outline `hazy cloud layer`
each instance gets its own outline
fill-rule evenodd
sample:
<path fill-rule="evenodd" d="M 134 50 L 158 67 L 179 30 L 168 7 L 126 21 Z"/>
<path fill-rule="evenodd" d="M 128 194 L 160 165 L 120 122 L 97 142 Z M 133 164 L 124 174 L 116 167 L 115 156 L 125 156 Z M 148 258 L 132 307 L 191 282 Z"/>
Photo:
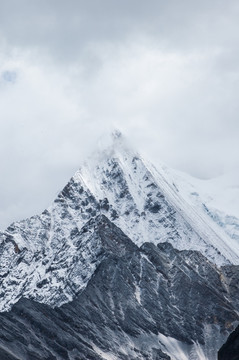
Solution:
<path fill-rule="evenodd" d="M 238 96 L 239 90 L 239 3 L 235 1 L 169 1 L 153 0 L 149 2 L 132 0 L 128 1 L 103 0 L 85 1 L 76 0 L 62 1 L 3 0 L 0 4 L 0 160 L 1 167 L 0 212 L 0 229 L 10 222 L 40 211 L 47 206 L 93 147 L 99 135 L 118 126 L 139 150 L 155 163 L 160 161 L 199 177 L 211 177 L 239 168 L 238 160 L 239 146 Z"/>

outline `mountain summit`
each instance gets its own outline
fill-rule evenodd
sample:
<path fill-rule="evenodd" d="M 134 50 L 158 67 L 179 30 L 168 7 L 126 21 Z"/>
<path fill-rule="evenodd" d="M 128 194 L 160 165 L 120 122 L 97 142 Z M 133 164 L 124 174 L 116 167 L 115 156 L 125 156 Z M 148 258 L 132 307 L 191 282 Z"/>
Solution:
<path fill-rule="evenodd" d="M 199 211 L 199 206 L 194 207 L 185 200 L 183 193 L 179 191 L 175 180 L 166 167 L 161 166 L 159 170 L 146 161 L 136 152 L 132 150 L 121 134 L 117 133 L 113 138 L 113 143 L 98 155 L 98 161 L 89 159 L 79 170 L 73 178 L 73 183 L 83 186 L 84 190 L 89 190 L 93 197 L 99 201 L 108 203 L 102 210 L 137 244 L 141 244 L 146 241 L 158 242 L 169 241 L 178 249 L 189 249 L 198 250 L 215 263 L 222 264 L 230 262 L 235 264 L 239 264 L 239 243 L 228 237 L 215 223 L 206 211 Z"/>
<path fill-rule="evenodd" d="M 131 351 L 133 359 L 170 359 L 188 359 L 189 353 L 194 354 L 189 359 L 216 359 L 214 355 L 238 319 L 236 308 L 238 304 L 234 297 L 239 285 L 234 281 L 238 274 L 239 254 L 238 242 L 227 230 L 227 225 L 215 218 L 198 196 L 195 204 L 185 195 L 192 190 L 186 181 L 182 191 L 182 181 L 177 183 L 177 175 L 162 165 L 158 170 L 136 153 L 118 131 L 111 136 L 110 144 L 91 156 L 78 170 L 48 209 L 41 214 L 13 224 L 0 234 L 0 311 L 10 311 L 8 316 L 3 315 L 2 321 L 7 324 L 1 338 L 7 339 L 12 317 L 18 322 L 17 334 L 21 326 L 20 310 L 28 320 L 36 313 L 40 320 L 49 311 L 45 325 L 47 330 L 55 317 L 69 328 L 73 323 L 72 316 L 77 318 L 81 345 L 77 344 L 76 328 L 71 328 L 75 336 L 74 347 L 80 346 L 86 357 L 74 357 L 69 349 L 61 356 L 53 343 L 49 344 L 45 338 L 40 359 L 129 359 L 123 352 Z M 115 330 L 107 335 L 115 340 L 111 346 L 100 322 L 96 318 L 102 315 L 105 326 Z M 145 354 L 134 338 L 149 340 Z M 34 342 L 26 328 L 27 335 L 36 346 L 48 332 L 44 330 Z M 78 309 L 81 305 L 86 311 L 73 316 L 74 306 Z M 27 358 L 28 345 L 22 348 L 22 360 Z M 177 357 L 174 347 L 179 348 L 184 357 Z M 67 333 L 63 334 L 59 344 L 67 341 Z M 23 311 L 25 300 L 30 313 Z M 54 327 L 51 333 L 56 335 L 58 330 Z M 129 350 L 129 341 L 132 345 L 136 350 Z M 11 350 L 4 341 L 3 348 Z M 154 351 L 148 348 L 151 340 Z M 49 351 L 56 356 L 49 358 Z M 109 350 L 115 355 L 108 356 Z M 30 354 L 31 359 L 39 358 Z M 96 307 L 101 314 L 96 315 Z M 92 302 L 88 308 L 88 299 Z M 157 346 L 159 339 L 162 346 Z M 35 305 L 35 301 L 43 304 Z M 83 327 L 80 331 L 80 321 Z"/>
<path fill-rule="evenodd" d="M 0 305 L 2 310 L 7 309 L 23 295 L 32 297 L 39 301 L 57 306 L 72 299 L 73 294 L 83 288 L 94 271 L 96 264 L 88 269 L 84 270 L 84 279 L 80 280 L 81 276 L 74 280 L 74 274 L 76 270 L 70 272 L 71 266 L 75 269 L 74 258 L 78 252 L 75 239 L 87 221 L 101 214 L 105 215 L 123 231 L 136 245 L 140 246 L 147 241 L 156 244 L 167 241 L 179 250 L 195 250 L 199 251 L 212 262 L 218 265 L 233 264 L 239 264 L 239 248 L 238 243 L 223 232 L 206 212 L 200 211 L 200 207 L 195 208 L 186 202 L 169 172 L 164 166 L 158 170 L 138 155 L 128 144 L 119 131 L 113 133 L 110 144 L 90 157 L 80 168 L 61 192 L 51 206 L 41 214 L 13 224 L 0 234 L 1 244 L 1 267 L 2 285 L 0 289 L 0 295 L 3 299 Z M 67 287 L 63 284 L 67 278 L 69 283 Z M 86 258 L 91 254 L 85 253 Z M 59 293 L 61 287 L 65 288 Z M 87 261 L 84 262 L 87 269 Z"/>

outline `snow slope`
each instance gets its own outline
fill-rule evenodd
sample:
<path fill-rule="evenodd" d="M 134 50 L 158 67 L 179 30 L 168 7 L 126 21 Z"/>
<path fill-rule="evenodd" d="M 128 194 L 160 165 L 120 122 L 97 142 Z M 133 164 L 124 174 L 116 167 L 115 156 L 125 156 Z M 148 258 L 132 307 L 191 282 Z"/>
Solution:
<path fill-rule="evenodd" d="M 95 155 L 81 167 L 74 177 L 74 181 L 85 185 L 97 200 L 107 199 L 111 207 L 115 210 L 117 215 L 113 221 L 131 238 L 139 245 L 146 241 L 157 242 L 169 241 L 178 249 L 188 249 L 199 250 L 212 261 L 220 265 L 229 261 L 234 264 L 239 264 L 239 243 L 214 220 L 210 213 L 205 212 L 203 200 L 199 200 L 200 204 L 190 200 L 188 194 L 192 192 L 192 186 L 188 179 L 184 179 L 164 166 L 157 169 L 143 159 L 128 146 L 124 138 L 120 135 L 114 137 L 112 145 L 105 150 Z"/>
<path fill-rule="evenodd" d="M 171 169 L 167 169 L 166 171 L 176 184 L 181 194 L 189 205 L 201 210 L 205 214 L 209 216 L 218 226 L 222 230 L 222 237 L 225 232 L 232 240 L 236 240 L 236 242 L 229 240 L 236 249 L 239 239 L 239 180 L 236 171 L 234 174 L 230 173 L 213 179 L 205 180 L 198 179 Z"/>

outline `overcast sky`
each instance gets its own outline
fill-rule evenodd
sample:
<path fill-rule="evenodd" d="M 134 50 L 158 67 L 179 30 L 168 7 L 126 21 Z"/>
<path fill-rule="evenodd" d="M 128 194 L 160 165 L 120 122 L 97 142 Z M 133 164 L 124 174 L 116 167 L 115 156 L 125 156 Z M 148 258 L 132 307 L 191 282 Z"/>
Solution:
<path fill-rule="evenodd" d="M 115 127 L 120 129 L 145 156 L 155 163 L 162 161 L 172 167 L 202 178 L 210 178 L 239 168 L 239 123 L 238 119 L 239 69 L 239 2 L 235 0 L 167 0 L 88 0 L 0 0 L 0 152 L 1 174 L 0 201 L 0 228 L 4 228 L 11 222 L 39 212 L 48 206 L 93 147 L 99 136 Z"/>

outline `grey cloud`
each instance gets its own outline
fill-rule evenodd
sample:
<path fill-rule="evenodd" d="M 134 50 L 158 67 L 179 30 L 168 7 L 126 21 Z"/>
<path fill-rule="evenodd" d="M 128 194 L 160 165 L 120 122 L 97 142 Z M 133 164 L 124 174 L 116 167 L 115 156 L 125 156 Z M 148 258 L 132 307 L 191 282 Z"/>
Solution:
<path fill-rule="evenodd" d="M 10 222 L 43 210 L 50 202 L 94 146 L 99 136 L 113 127 L 120 127 L 138 149 L 156 164 L 160 159 L 171 166 L 201 177 L 212 177 L 239 167 L 238 158 L 239 147 L 238 142 L 239 131 L 238 112 L 239 71 L 238 16 L 239 6 L 237 1 L 214 0 L 210 1 L 172 0 L 168 1 L 154 0 L 148 2 L 136 0 L 127 1 L 105 0 L 101 1 L 65 0 L 38 1 L 24 0 L 2 0 L 0 4 L 0 82 L 10 86 L 0 86 L 0 162 L 1 166 L 0 213 L 0 227 L 5 227 Z"/>
<path fill-rule="evenodd" d="M 116 42 L 124 41 L 127 37 L 142 34 L 146 34 L 152 37 L 164 46 L 174 48 L 196 48 L 214 45 L 233 46 L 238 42 L 237 34 L 238 5 L 235 0 L 228 2 L 222 0 L 202 1 L 198 2 L 185 0 L 180 2 L 176 0 L 166 1 L 152 0 L 148 2 L 134 0 L 128 1 L 105 0 L 101 1 L 94 0 L 90 1 L 77 0 L 63 1 L 65 0 L 39 1 L 24 0 L 20 2 L 16 0 L 1 1 L 0 10 L 1 33 L 11 45 L 30 47 L 42 47 L 61 61 L 73 61 L 90 43 L 101 42 Z"/>

